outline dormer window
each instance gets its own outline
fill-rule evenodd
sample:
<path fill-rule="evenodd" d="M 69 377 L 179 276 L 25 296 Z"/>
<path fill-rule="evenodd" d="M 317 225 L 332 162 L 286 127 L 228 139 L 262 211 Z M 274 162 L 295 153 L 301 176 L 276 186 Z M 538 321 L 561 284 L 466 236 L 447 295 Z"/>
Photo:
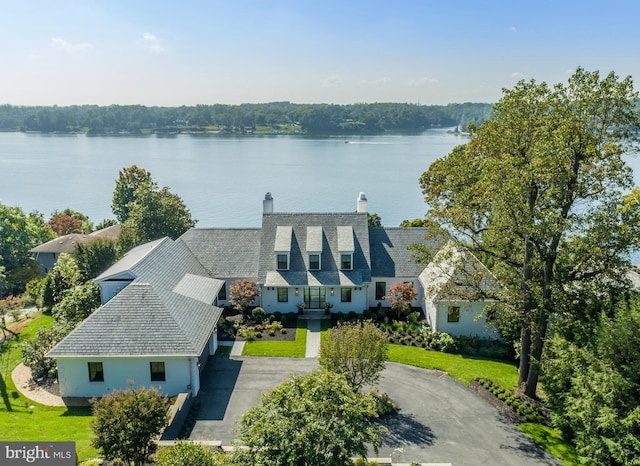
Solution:
<path fill-rule="evenodd" d="M 320 254 L 309 254 L 309 270 L 320 270 L 321 268 L 320 258 Z"/>
<path fill-rule="evenodd" d="M 287 254 L 277 254 L 276 257 L 276 262 L 277 262 L 276 266 L 277 270 L 288 270 L 289 268 L 289 255 Z"/>
<path fill-rule="evenodd" d="M 353 270 L 353 254 L 355 251 L 355 246 L 353 230 L 353 226 L 337 226 L 338 240 L 338 249 L 340 256 L 340 270 Z"/>
<path fill-rule="evenodd" d="M 277 226 L 274 249 L 276 257 L 276 270 L 289 270 L 290 256 L 292 237 L 292 226 Z"/>
<path fill-rule="evenodd" d="M 341 257 L 340 262 L 340 269 L 345 270 L 351 270 L 352 268 L 352 253 L 343 253 L 339 256 Z"/>

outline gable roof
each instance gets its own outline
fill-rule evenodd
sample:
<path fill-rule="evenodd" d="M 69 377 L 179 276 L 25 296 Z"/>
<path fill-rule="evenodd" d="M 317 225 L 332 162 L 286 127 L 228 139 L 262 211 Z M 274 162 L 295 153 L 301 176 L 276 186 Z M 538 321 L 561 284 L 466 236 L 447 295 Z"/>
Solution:
<path fill-rule="evenodd" d="M 244 278 L 257 280 L 260 248 L 261 229 L 257 228 L 245 229 L 192 228 L 183 234 L 178 240 L 184 243 L 212 277 L 223 278 Z"/>
<path fill-rule="evenodd" d="M 177 295 L 171 304 L 162 299 L 149 283 L 133 283 L 125 288 L 107 303 L 92 314 L 49 352 L 46 356 L 60 358 L 68 357 L 129 356 L 198 356 L 202 351 L 211 333 L 214 329 L 222 310 L 187 297 Z"/>
<path fill-rule="evenodd" d="M 289 270 L 277 272 L 283 280 L 291 286 L 298 284 L 302 286 L 313 281 L 312 277 L 322 285 L 337 285 L 339 281 L 340 252 L 338 247 L 339 237 L 353 245 L 352 271 L 343 271 L 345 275 L 350 275 L 358 286 L 371 281 L 368 220 L 366 213 L 264 213 L 263 217 L 260 242 L 260 250 L 257 283 L 266 284 L 267 274 L 275 271 L 275 254 L 280 244 L 276 242 L 279 227 L 291 227 L 291 236 L 289 253 L 290 257 Z M 322 231 L 321 274 L 315 272 L 308 274 L 308 252 L 307 241 L 310 237 L 315 244 L 313 248 L 317 248 L 317 232 L 309 237 L 307 230 L 308 226 L 320 227 Z M 340 227 L 349 227 L 352 231 L 351 238 L 344 238 L 347 229 Z M 270 282 L 276 276 L 270 273 Z"/>
<path fill-rule="evenodd" d="M 121 225 L 114 225 L 100 230 L 98 230 L 87 235 L 75 233 L 61 236 L 32 248 L 29 252 L 36 253 L 72 253 L 78 243 L 90 241 L 100 238 L 115 239 L 120 235 L 121 229 Z"/>
<path fill-rule="evenodd" d="M 407 249 L 410 244 L 423 244 L 432 252 L 437 251 L 447 239 L 444 235 L 436 237 L 428 236 L 431 230 L 427 228 L 418 227 L 412 228 L 397 228 L 370 228 L 369 233 L 371 253 L 372 275 L 379 277 L 405 277 L 416 276 L 424 269 L 424 265 L 417 263 L 412 257 L 413 251 Z"/>
<path fill-rule="evenodd" d="M 212 279 L 183 242 L 164 238 L 133 249 L 121 260 L 95 280 L 99 281 L 131 274 L 135 280 L 97 310 L 49 352 L 50 357 L 106 356 L 141 356 L 156 355 L 197 356 L 202 352 L 223 310 L 211 305 L 223 284 L 221 280 Z"/>
<path fill-rule="evenodd" d="M 488 297 L 499 288 L 497 280 L 487 267 L 470 252 L 466 248 L 449 241 L 437 252 L 434 258 L 422 272 L 418 278 L 424 290 L 425 297 L 432 300 L 437 299 L 443 300 L 464 301 L 476 300 Z"/>

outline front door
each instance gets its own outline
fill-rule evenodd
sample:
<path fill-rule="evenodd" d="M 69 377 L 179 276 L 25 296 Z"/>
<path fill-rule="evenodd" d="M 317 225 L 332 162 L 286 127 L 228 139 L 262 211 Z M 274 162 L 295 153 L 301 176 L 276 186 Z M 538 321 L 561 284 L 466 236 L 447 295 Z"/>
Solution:
<path fill-rule="evenodd" d="M 323 309 L 326 299 L 326 289 L 323 287 L 304 287 L 304 300 L 306 309 Z"/>

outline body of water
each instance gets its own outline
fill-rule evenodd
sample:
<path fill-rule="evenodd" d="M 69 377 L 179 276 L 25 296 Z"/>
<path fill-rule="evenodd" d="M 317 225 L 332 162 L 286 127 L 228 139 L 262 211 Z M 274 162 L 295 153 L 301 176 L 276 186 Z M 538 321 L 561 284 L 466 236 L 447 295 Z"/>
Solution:
<path fill-rule="evenodd" d="M 178 135 L 169 137 L 147 136 L 103 136 L 0 133 L 0 201 L 7 205 L 18 206 L 27 212 L 38 210 L 48 218 L 53 210 L 70 208 L 88 215 L 94 223 L 112 217 L 111 200 L 119 170 L 134 164 L 150 171 L 159 186 L 167 186 L 182 198 L 200 227 L 256 227 L 261 225 L 262 201 L 267 190 L 274 196 L 274 210 L 280 212 L 346 212 L 355 210 L 357 194 L 364 190 L 369 201 L 369 211 L 380 215 L 385 226 L 398 226 L 403 219 L 423 218 L 426 209 L 418 182 L 420 176 L 435 159 L 446 155 L 457 145 L 466 142 L 468 138 L 447 133 L 443 128 L 410 135 L 392 134 L 350 137 L 257 136 L 235 137 Z M 640 168 L 637 157 L 627 160 L 635 170 L 637 183 Z"/>
<path fill-rule="evenodd" d="M 346 212 L 355 210 L 358 193 L 363 190 L 369 199 L 369 211 L 380 215 L 385 226 L 397 226 L 402 220 L 423 217 L 426 209 L 417 180 L 434 160 L 449 153 L 453 147 L 466 141 L 464 137 L 449 134 L 444 130 L 429 130 L 417 135 L 391 135 L 344 137 L 261 136 L 235 137 L 181 135 L 170 137 L 146 136 L 103 136 L 0 133 L 0 201 L 7 205 L 18 206 L 27 212 L 38 210 L 48 218 L 52 211 L 70 208 L 86 214 L 95 223 L 112 216 L 111 200 L 119 170 L 134 164 L 149 170 L 159 186 L 167 186 L 182 198 L 200 227 L 252 227 L 261 225 L 262 201 L 267 190 L 274 196 L 274 210 L 280 212 Z"/>

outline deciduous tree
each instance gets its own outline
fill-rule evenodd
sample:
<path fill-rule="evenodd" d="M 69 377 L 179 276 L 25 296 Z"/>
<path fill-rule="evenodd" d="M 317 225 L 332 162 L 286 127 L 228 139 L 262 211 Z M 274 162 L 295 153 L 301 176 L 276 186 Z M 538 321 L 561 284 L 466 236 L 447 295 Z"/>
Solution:
<path fill-rule="evenodd" d="M 140 466 L 146 464 L 150 455 L 158 448 L 153 440 L 161 432 L 167 424 L 167 400 L 154 388 L 146 389 L 142 387 L 136 390 L 130 388 L 123 390 L 118 390 L 100 399 L 92 399 L 92 410 L 95 418 L 91 425 L 95 435 L 93 445 L 97 448 L 101 448 L 106 459 L 113 460 L 118 458 L 127 462 L 131 465 Z"/>
<path fill-rule="evenodd" d="M 236 449 L 235 460 L 240 464 L 330 466 L 353 464 L 352 457 L 356 455 L 366 458 L 368 444 L 373 445 L 376 453 L 385 429 L 371 422 L 377 416 L 376 403 L 372 397 L 353 389 L 342 375 L 326 371 L 320 371 L 304 376 L 295 375 L 289 380 L 263 396 L 259 404 L 243 415 L 238 428 L 239 438 L 249 449 Z"/>
<path fill-rule="evenodd" d="M 352 386 L 359 389 L 364 384 L 376 384 L 384 367 L 387 356 L 386 336 L 371 321 L 365 322 L 353 322 L 343 323 L 331 329 L 326 340 L 321 344 L 319 364 L 329 371 L 342 374 Z"/>
<path fill-rule="evenodd" d="M 74 233 L 82 233 L 82 222 L 80 219 L 66 215 L 60 214 L 56 214 L 51 217 L 47 223 L 50 228 L 59 236 L 67 235 Z"/>
<path fill-rule="evenodd" d="M 152 182 L 151 173 L 134 165 L 123 169 L 119 172 L 119 176 L 116 182 L 116 187 L 113 195 L 112 206 L 112 210 L 118 221 L 122 224 L 129 218 L 129 214 L 135 199 L 135 191 L 143 184 Z"/>
<path fill-rule="evenodd" d="M 383 298 L 390 302 L 392 309 L 396 311 L 398 317 L 402 317 L 403 314 L 408 313 L 411 309 L 411 302 L 417 298 L 418 294 L 412 283 L 397 282 L 390 286 L 388 292 L 390 293 Z"/>
<path fill-rule="evenodd" d="M 565 85 L 560 84 L 550 87 L 543 83 L 521 81 L 494 106 L 493 116 L 478 128 L 475 137 L 429 167 L 420 180 L 430 217 L 449 228 L 456 238 L 480 257 L 492 258 L 492 271 L 504 285 L 500 299 L 510 308 L 516 310 L 521 330 L 519 380 L 527 395 L 535 397 L 543 347 L 550 319 L 581 318 L 577 315 L 562 316 L 562 312 L 575 312 L 566 296 L 574 296 L 598 283 L 598 277 L 608 276 L 608 282 L 619 282 L 624 273 L 629 248 L 638 239 L 637 222 L 638 209 L 622 210 L 622 193 L 632 185 L 632 174 L 621 157 L 633 137 L 632 129 L 639 125 L 635 102 L 637 97 L 630 77 L 620 80 L 613 72 L 603 78 L 596 72 L 587 72 L 579 68 Z"/>
<path fill-rule="evenodd" d="M 77 263 L 80 274 L 81 280 L 84 281 L 94 278 L 113 264 L 118 258 L 118 250 L 116 240 L 105 238 L 99 238 L 90 241 L 78 243 L 74 249 L 73 256 Z"/>
<path fill-rule="evenodd" d="M 255 297 L 260 296 L 260 290 L 255 281 L 238 279 L 232 283 L 229 289 L 229 302 L 234 309 L 242 312 L 246 311 L 247 307 L 254 301 Z"/>

